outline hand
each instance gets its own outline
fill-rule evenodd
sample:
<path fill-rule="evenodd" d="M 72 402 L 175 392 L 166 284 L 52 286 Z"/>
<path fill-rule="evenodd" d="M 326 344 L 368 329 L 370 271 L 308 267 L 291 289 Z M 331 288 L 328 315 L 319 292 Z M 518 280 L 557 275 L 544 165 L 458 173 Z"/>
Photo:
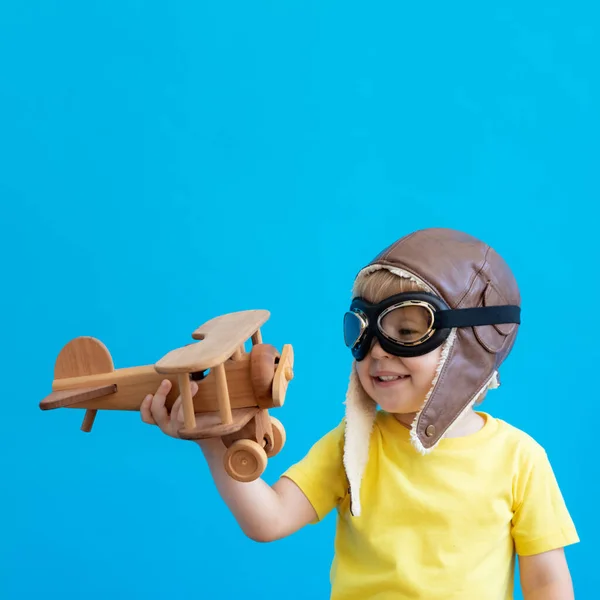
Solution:
<path fill-rule="evenodd" d="M 171 437 L 179 439 L 178 431 L 184 426 L 184 420 L 181 394 L 173 404 L 170 414 L 166 407 L 166 398 L 172 387 L 170 380 L 163 380 L 154 395 L 150 394 L 144 398 L 140 408 L 141 418 L 144 423 L 158 426 L 162 432 Z M 206 454 L 208 452 L 218 453 L 222 452 L 225 448 L 221 438 L 208 438 L 210 439 L 194 440 Z M 192 380 L 191 385 L 192 398 L 198 391 L 198 383 Z"/>
<path fill-rule="evenodd" d="M 140 407 L 141 418 L 143 422 L 151 425 L 157 425 L 163 433 L 174 438 L 179 438 L 178 430 L 183 427 L 183 421 L 182 396 L 178 396 L 169 413 L 166 407 L 166 398 L 172 387 L 171 381 L 165 379 L 161 383 L 154 395 L 150 394 L 145 397 Z M 192 397 L 198 392 L 198 384 L 192 380 L 191 385 Z"/>

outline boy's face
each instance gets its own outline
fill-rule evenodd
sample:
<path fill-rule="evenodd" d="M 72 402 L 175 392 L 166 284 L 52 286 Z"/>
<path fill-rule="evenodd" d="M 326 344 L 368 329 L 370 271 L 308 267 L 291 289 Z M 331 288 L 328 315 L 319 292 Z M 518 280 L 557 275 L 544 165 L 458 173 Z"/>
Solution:
<path fill-rule="evenodd" d="M 423 356 L 406 358 L 397 357 L 384 351 L 376 339 L 370 351 L 363 360 L 356 363 L 357 374 L 362 385 L 367 394 L 385 411 L 396 414 L 409 414 L 418 412 L 423 406 L 425 399 L 431 388 L 437 367 L 441 358 L 442 346 Z"/>

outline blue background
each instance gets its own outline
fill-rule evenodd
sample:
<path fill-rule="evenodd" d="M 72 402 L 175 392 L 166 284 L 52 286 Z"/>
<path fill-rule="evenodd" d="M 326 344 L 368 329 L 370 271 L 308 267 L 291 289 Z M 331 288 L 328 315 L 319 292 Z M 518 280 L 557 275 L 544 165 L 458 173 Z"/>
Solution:
<path fill-rule="evenodd" d="M 493 244 L 513 267 L 523 289 L 524 321 L 518 344 L 502 372 L 503 388 L 489 396 L 484 408 L 526 430 L 547 448 L 583 542 L 567 553 L 579 599 L 596 598 L 595 542 L 599 534 L 593 489 L 598 472 L 594 377 L 599 367 L 594 302 L 599 293 L 597 235 L 599 105 L 599 12 L 595 3 L 566 1 L 482 3 L 218 2 L 6 2 L 0 9 L 0 220 L 3 411 L 0 421 L 2 528 L 0 539 L 0 597 L 4 600 L 38 598 L 235 598 L 243 595 L 327 598 L 335 518 L 274 544 L 260 545 L 245 539 L 217 495 L 199 450 L 141 423 L 136 413 L 100 413 L 91 436 L 79 432 L 82 411 L 40 412 L 37 404 L 50 390 L 55 356 L 72 336 L 93 335 L 108 345 L 117 368 L 152 363 L 172 348 L 190 341 L 191 332 L 206 319 L 235 309 L 266 308 L 273 312 L 263 338 L 276 346 L 292 342 L 296 354 L 295 377 L 279 416 L 289 434 L 286 449 L 270 462 L 264 478 L 270 483 L 341 418 L 350 360 L 341 340 L 340 323 L 355 272 L 386 244 L 419 227 L 444 226 L 465 230 Z"/>

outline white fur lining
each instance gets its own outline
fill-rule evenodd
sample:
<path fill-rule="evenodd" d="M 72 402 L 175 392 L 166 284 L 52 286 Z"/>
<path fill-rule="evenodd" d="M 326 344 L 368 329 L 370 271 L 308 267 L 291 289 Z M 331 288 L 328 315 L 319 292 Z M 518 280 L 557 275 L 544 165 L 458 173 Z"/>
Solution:
<path fill-rule="evenodd" d="M 427 284 L 413 274 L 405 270 L 395 267 L 387 265 L 375 264 L 364 268 L 360 271 L 355 280 L 355 285 L 363 277 L 373 272 L 384 269 L 402 278 L 408 279 L 412 281 L 424 290 L 432 293 L 434 291 Z"/>
<path fill-rule="evenodd" d="M 377 405 L 366 393 L 359 380 L 354 361 L 352 368 L 348 390 L 346 397 L 346 414 L 344 448 L 344 465 L 350 488 L 351 510 L 353 516 L 359 516 L 361 511 L 360 496 L 360 485 L 368 459 L 371 434 L 376 417 Z"/>

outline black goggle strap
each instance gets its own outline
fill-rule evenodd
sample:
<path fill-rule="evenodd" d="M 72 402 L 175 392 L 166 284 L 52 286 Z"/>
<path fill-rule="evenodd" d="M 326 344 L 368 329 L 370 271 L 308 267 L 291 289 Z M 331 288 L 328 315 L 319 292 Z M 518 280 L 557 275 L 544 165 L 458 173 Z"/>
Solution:
<path fill-rule="evenodd" d="M 495 306 L 471 308 L 436 311 L 435 315 L 434 328 L 440 329 L 464 327 L 489 325 L 510 324 L 515 323 L 520 325 L 520 316 L 521 310 L 519 306 L 505 305 L 507 306 Z"/>

